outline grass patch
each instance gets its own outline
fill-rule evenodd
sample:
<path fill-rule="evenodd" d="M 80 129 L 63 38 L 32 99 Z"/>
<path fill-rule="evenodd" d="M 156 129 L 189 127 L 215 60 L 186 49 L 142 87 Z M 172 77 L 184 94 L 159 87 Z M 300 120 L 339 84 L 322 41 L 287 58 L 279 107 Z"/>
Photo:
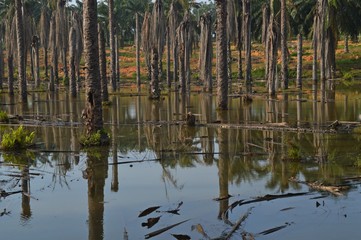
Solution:
<path fill-rule="evenodd" d="M 18 127 L 20 128 L 15 129 L 11 129 L 10 132 L 6 133 L 3 134 L 1 142 L 1 148 L 5 150 L 12 150 L 25 149 L 29 147 L 33 144 L 33 141 L 35 136 L 35 132 L 31 132 L 26 130 L 23 126 Z"/>
<path fill-rule="evenodd" d="M 80 138 L 80 144 L 84 147 L 85 147 L 104 146 L 109 144 L 110 135 L 103 129 L 102 130 L 98 130 L 98 131 L 94 133 L 89 136 L 83 135 Z"/>
<path fill-rule="evenodd" d="M 9 122 L 9 118 L 7 113 L 3 111 L 0 111 L 0 122 L 4 123 L 8 123 Z"/>

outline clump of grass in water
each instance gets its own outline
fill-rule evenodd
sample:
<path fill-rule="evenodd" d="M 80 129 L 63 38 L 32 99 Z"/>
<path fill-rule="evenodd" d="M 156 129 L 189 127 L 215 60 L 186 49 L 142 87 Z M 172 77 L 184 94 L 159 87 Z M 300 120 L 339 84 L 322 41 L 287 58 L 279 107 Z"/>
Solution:
<path fill-rule="evenodd" d="M 85 147 L 101 146 L 108 145 L 109 143 L 110 136 L 109 135 L 103 128 L 102 130 L 98 130 L 98 131 L 94 133 L 89 136 L 83 135 L 80 138 L 80 144 Z"/>
<path fill-rule="evenodd" d="M 33 141 L 35 136 L 35 132 L 30 132 L 26 130 L 23 126 L 18 127 L 20 128 L 15 129 L 11 129 L 10 132 L 6 133 L 3 134 L 1 142 L 1 148 L 5 150 L 12 150 L 25 149 L 29 147 L 33 144 Z"/>
<path fill-rule="evenodd" d="M 9 122 L 9 118 L 7 113 L 3 111 L 0 111 L 0 122 L 4 123 L 8 123 Z"/>

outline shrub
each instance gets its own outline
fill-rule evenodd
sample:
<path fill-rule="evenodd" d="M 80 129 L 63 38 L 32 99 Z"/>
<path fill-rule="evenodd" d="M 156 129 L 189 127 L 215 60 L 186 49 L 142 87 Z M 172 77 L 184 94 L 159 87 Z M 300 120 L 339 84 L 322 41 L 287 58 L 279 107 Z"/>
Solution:
<path fill-rule="evenodd" d="M 1 142 L 1 147 L 5 150 L 10 150 L 23 149 L 27 148 L 33 144 L 33 141 L 35 136 L 35 132 L 30 132 L 23 128 L 23 126 L 18 127 L 20 128 L 15 129 L 11 129 L 10 132 L 6 133 L 3 134 Z"/>
<path fill-rule="evenodd" d="M 98 131 L 94 133 L 89 136 L 84 135 L 80 137 L 80 144 L 85 147 L 100 146 L 109 144 L 109 135 L 103 128 L 102 130 L 98 130 Z"/>
<path fill-rule="evenodd" d="M 9 118 L 6 112 L 2 111 L 0 111 L 0 122 L 7 123 L 9 122 Z"/>

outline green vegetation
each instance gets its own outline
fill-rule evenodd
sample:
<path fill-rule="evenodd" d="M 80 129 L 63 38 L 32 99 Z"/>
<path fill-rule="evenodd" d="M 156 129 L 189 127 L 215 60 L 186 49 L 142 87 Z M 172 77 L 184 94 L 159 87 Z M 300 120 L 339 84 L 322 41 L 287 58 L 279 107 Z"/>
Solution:
<path fill-rule="evenodd" d="M 3 111 L 0 111 L 0 122 L 4 123 L 8 123 L 9 122 L 9 118 L 7 113 Z"/>
<path fill-rule="evenodd" d="M 3 134 L 1 142 L 1 148 L 5 150 L 12 150 L 25 149 L 29 147 L 33 144 L 33 141 L 35 136 L 35 132 L 30 132 L 26 130 L 23 126 L 20 126 L 20 127 L 14 130 L 15 129 L 10 129 L 10 132 L 6 133 Z"/>
<path fill-rule="evenodd" d="M 103 128 L 102 130 L 98 130 L 97 132 L 92 134 L 89 136 L 84 135 L 80 137 L 80 144 L 85 147 L 90 147 L 108 145 L 109 143 L 110 136 Z"/>

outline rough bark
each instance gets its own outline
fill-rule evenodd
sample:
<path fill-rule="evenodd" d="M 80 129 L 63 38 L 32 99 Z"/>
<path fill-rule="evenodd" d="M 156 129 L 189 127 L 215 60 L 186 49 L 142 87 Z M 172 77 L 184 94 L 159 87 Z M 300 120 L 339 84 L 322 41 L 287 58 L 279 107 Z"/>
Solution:
<path fill-rule="evenodd" d="M 86 128 L 87 137 L 95 133 L 103 128 L 102 110 L 101 93 L 99 73 L 99 57 L 98 40 L 97 17 L 97 0 L 83 0 L 83 22 L 84 44 L 85 77 L 86 85 L 86 106 L 82 113 L 82 115 Z M 108 138 L 106 134 L 103 134 L 100 145 L 108 142 Z"/>
<path fill-rule="evenodd" d="M 20 0 L 16 0 L 15 3 L 16 26 L 17 37 L 18 63 L 18 78 L 19 86 L 21 101 L 23 102 L 27 102 L 27 88 L 25 63 L 24 58 L 25 60 L 25 54 L 24 37 L 23 16 L 22 5 L 22 1 Z"/>
<path fill-rule="evenodd" d="M 99 40 L 99 57 L 100 65 L 99 63 L 100 69 L 101 86 L 102 92 L 102 100 L 103 102 L 107 102 L 109 101 L 108 88 L 107 80 L 106 67 L 106 56 L 105 39 L 104 32 L 100 24 L 98 26 L 99 36 L 98 34 Z"/>
<path fill-rule="evenodd" d="M 64 79 L 65 80 L 69 78 L 68 74 L 67 63 L 68 40 L 68 35 L 65 33 L 68 33 L 67 19 L 66 14 L 65 7 L 66 1 L 64 0 L 58 0 L 57 4 L 56 17 L 56 44 L 58 53 L 63 65 Z"/>
<path fill-rule="evenodd" d="M 270 9 L 268 4 L 264 4 L 262 8 L 262 43 L 264 44 L 265 62 L 265 78 L 267 81 L 268 77 L 268 71 L 269 67 L 268 60 L 269 60 L 268 41 L 269 35 L 268 37 L 268 32 L 270 17 Z"/>
<path fill-rule="evenodd" d="M 289 75 L 288 70 L 288 58 L 287 51 L 288 53 L 287 40 L 287 32 L 286 13 L 286 0 L 281 0 L 281 50 L 281 77 L 282 89 L 288 89 L 288 84 L 289 78 L 288 80 Z"/>
<path fill-rule="evenodd" d="M 217 102 L 217 106 L 219 109 L 226 110 L 228 107 L 228 90 L 227 67 L 227 34 L 226 30 L 227 18 L 227 2 L 222 0 L 216 0 L 216 14 L 217 18 L 216 35 L 217 57 L 217 97 L 218 95 Z"/>
<path fill-rule="evenodd" d="M 137 89 L 139 93 L 141 91 L 141 87 L 140 70 L 140 43 L 139 26 L 139 15 L 140 14 L 136 13 L 136 31 L 135 35 L 136 49 L 136 73 Z"/>
<path fill-rule="evenodd" d="M 180 23 L 179 22 L 178 17 L 178 13 L 175 9 L 175 2 L 173 1 L 170 8 L 168 15 L 168 20 L 169 38 L 170 42 L 172 51 L 173 67 L 173 81 L 177 82 L 178 74 L 178 56 L 177 48 L 178 50 L 177 41 L 177 31 L 176 31 Z"/>
<path fill-rule="evenodd" d="M 245 77 L 246 93 L 249 94 L 252 92 L 252 79 L 251 72 L 252 68 L 251 53 L 251 5 L 250 0 L 243 0 L 243 12 L 244 22 L 243 20 L 244 26 L 244 36 L 245 56 L 245 65 L 246 70 L 245 73 Z"/>
<path fill-rule="evenodd" d="M 142 37 L 141 35 L 142 43 L 142 49 L 144 54 L 145 62 L 147 67 L 148 77 L 149 82 L 151 78 L 151 65 L 150 61 L 151 49 L 151 42 L 150 38 L 151 34 L 150 25 L 151 14 L 148 12 L 147 11 L 144 15 L 144 18 L 142 28 Z"/>
<path fill-rule="evenodd" d="M 269 26 L 268 31 L 268 35 L 267 48 L 269 52 L 268 61 L 268 80 L 267 78 L 268 86 L 268 91 L 271 96 L 275 96 L 276 92 L 276 86 L 275 86 L 277 62 L 277 46 L 278 46 L 277 42 L 278 40 L 277 31 L 274 20 L 273 14 L 271 14 Z"/>
<path fill-rule="evenodd" d="M 40 84 L 40 69 L 39 52 L 39 40 L 38 36 L 33 36 L 32 45 L 31 43 L 32 50 L 32 54 L 34 57 L 34 71 L 35 87 L 38 88 L 39 88 Z"/>
<path fill-rule="evenodd" d="M 212 35 L 212 28 L 211 24 L 212 24 L 211 16 L 208 12 L 200 17 L 200 52 L 199 65 L 200 77 L 200 81 L 203 82 L 203 86 L 204 91 L 212 92 L 212 60 L 213 56 Z"/>
<path fill-rule="evenodd" d="M 314 18 L 314 22 L 313 26 L 314 28 L 313 41 L 313 58 L 312 77 L 313 81 L 312 85 L 312 89 L 315 94 L 317 92 L 318 76 L 318 37 L 318 22 L 317 24 L 318 18 L 316 14 Z M 317 97 L 317 94 L 316 95 Z"/>
<path fill-rule="evenodd" d="M 116 79 L 116 58 L 115 39 L 115 28 L 114 9 L 114 1 L 112 0 L 108 0 L 109 28 L 109 34 L 110 34 L 109 38 L 110 50 L 110 61 L 111 69 L 110 76 L 112 88 L 113 92 L 115 92 L 117 88 Z"/>
<path fill-rule="evenodd" d="M 72 25 L 72 27 L 70 28 L 69 37 L 69 67 L 70 93 L 72 97 L 76 97 L 77 93 L 76 88 L 76 70 L 75 66 L 76 46 L 76 32 Z"/>
<path fill-rule="evenodd" d="M 297 37 L 298 42 L 297 43 L 297 71 L 296 84 L 298 89 L 302 89 L 302 58 L 303 40 L 302 35 L 300 32 Z"/>
<path fill-rule="evenodd" d="M 158 55 L 158 50 L 155 48 L 153 48 L 152 53 L 152 61 L 151 65 L 152 69 L 152 73 L 150 85 L 150 98 L 153 99 L 158 99 L 160 98 L 159 79 L 159 65 L 158 60 L 159 62 Z"/>
<path fill-rule="evenodd" d="M 240 82 L 243 77 L 242 60 L 242 42 L 243 23 L 242 14 L 240 10 L 237 17 L 237 44 L 236 42 L 237 50 L 237 59 L 238 65 L 238 82 Z"/>
<path fill-rule="evenodd" d="M 52 54 L 52 66 L 54 77 L 54 84 L 58 85 L 59 81 L 58 74 L 58 52 L 56 46 L 56 19 L 55 14 L 53 14 L 51 19 L 50 26 L 50 47 Z"/>
<path fill-rule="evenodd" d="M 49 43 L 50 23 L 50 17 L 48 11 L 49 10 L 45 7 L 43 7 L 41 12 L 40 23 L 40 41 L 42 48 L 43 46 L 44 61 L 45 73 L 45 77 L 47 78 L 49 77 L 48 70 L 48 47 Z"/>

